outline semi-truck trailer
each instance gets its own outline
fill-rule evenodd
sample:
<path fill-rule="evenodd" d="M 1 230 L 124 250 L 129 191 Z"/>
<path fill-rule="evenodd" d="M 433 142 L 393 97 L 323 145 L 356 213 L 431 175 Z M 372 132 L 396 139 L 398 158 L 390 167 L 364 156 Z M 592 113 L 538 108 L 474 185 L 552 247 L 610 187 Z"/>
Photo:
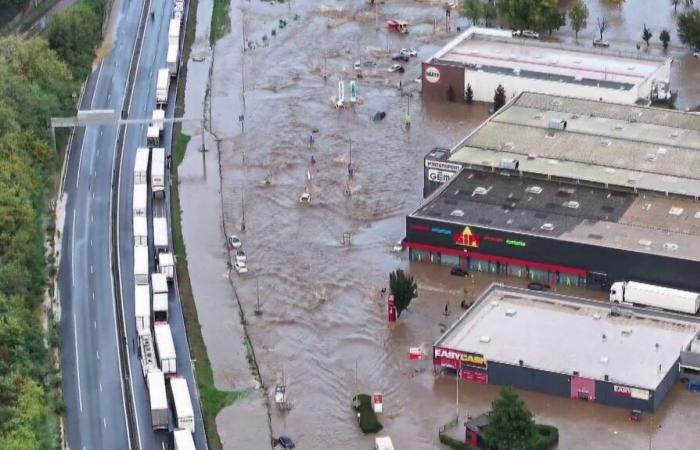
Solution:
<path fill-rule="evenodd" d="M 189 430 L 191 433 L 195 433 L 195 426 L 193 409 L 187 382 L 185 378 L 177 376 L 170 377 L 170 385 L 174 409 L 175 424 L 173 425 L 177 428 Z"/>
<path fill-rule="evenodd" d="M 160 273 L 153 273 L 151 276 L 151 281 L 153 296 L 153 320 L 167 322 L 168 320 L 168 286 L 166 276 Z"/>
<path fill-rule="evenodd" d="M 158 370 L 154 370 L 148 373 L 147 378 L 151 411 L 151 420 L 153 429 L 168 429 L 169 425 L 169 412 L 164 374 Z"/>
<path fill-rule="evenodd" d="M 150 290 L 148 284 L 142 285 L 136 284 L 134 290 L 134 294 L 136 326 L 137 331 L 146 330 L 150 330 L 151 323 Z"/>
<path fill-rule="evenodd" d="M 176 363 L 176 354 L 170 326 L 165 322 L 156 322 L 154 326 L 154 331 L 157 353 L 161 371 L 166 374 L 173 374 L 177 372 Z"/>
<path fill-rule="evenodd" d="M 147 203 L 148 199 L 147 190 L 147 184 L 135 184 L 133 188 L 133 217 L 140 216 L 146 217 L 147 211 Z"/>
<path fill-rule="evenodd" d="M 142 367 L 143 375 L 146 380 L 149 373 L 154 370 L 158 370 L 158 368 L 152 336 L 150 329 L 138 331 L 139 339 L 139 355 Z"/>
<path fill-rule="evenodd" d="M 158 269 L 160 273 L 164 275 L 168 281 L 172 281 L 174 277 L 174 259 L 172 253 L 160 253 L 158 256 Z"/>
<path fill-rule="evenodd" d="M 167 103 L 168 99 L 168 94 L 170 83 L 170 76 L 168 68 L 163 68 L 158 70 L 157 78 L 156 95 L 156 102 L 161 105 Z"/>
<path fill-rule="evenodd" d="M 168 252 L 168 232 L 167 219 L 164 217 L 154 217 L 153 221 L 154 251 L 156 259 L 160 253 Z"/>
<path fill-rule="evenodd" d="M 136 285 L 148 285 L 149 279 L 149 269 L 148 246 L 134 246 L 134 280 Z"/>
<path fill-rule="evenodd" d="M 140 147 L 142 148 L 137 148 L 134 167 L 134 184 L 147 184 L 148 180 L 148 167 L 150 156 L 150 150 L 146 147 Z"/>
<path fill-rule="evenodd" d="M 164 196 L 165 160 L 165 148 L 153 148 L 151 154 L 151 187 L 154 197 L 160 197 Z"/>
<path fill-rule="evenodd" d="M 173 433 L 174 441 L 174 450 L 196 450 L 192 434 L 187 430 L 180 429 L 176 429 Z"/>
<path fill-rule="evenodd" d="M 610 292 L 610 302 L 617 303 L 624 303 L 654 307 L 666 310 L 690 314 L 696 314 L 700 306 L 700 294 L 693 292 L 666 287 L 630 281 L 624 282 L 614 282 L 611 287 Z"/>
<path fill-rule="evenodd" d="M 161 109 L 154 109 L 152 115 L 152 120 L 151 125 L 157 127 L 159 131 L 159 137 L 162 135 L 164 128 L 165 111 Z"/>
<path fill-rule="evenodd" d="M 180 20 L 173 19 L 170 20 L 168 35 L 168 41 L 170 45 L 174 45 L 179 46 L 180 31 L 181 25 Z"/>
<path fill-rule="evenodd" d="M 148 238 L 147 222 L 147 218 L 144 216 L 133 216 L 133 223 L 134 246 L 148 246 L 147 236 Z"/>
<path fill-rule="evenodd" d="M 169 43 L 167 53 L 167 57 L 166 61 L 168 70 L 171 77 L 175 77 L 177 75 L 178 63 L 177 61 L 178 57 L 178 53 L 179 47 L 177 43 Z"/>
<path fill-rule="evenodd" d="M 147 128 L 147 145 L 152 148 L 160 146 L 160 131 L 157 125 L 150 124 Z"/>

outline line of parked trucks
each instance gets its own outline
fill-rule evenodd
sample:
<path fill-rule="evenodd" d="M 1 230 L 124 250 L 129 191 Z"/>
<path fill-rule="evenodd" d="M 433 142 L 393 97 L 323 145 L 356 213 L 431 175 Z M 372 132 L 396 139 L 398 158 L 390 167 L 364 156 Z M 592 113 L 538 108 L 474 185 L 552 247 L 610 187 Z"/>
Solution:
<path fill-rule="evenodd" d="M 147 130 L 147 147 L 137 148 L 134 169 L 134 179 L 132 208 L 133 218 L 134 262 L 134 309 L 140 362 L 149 393 L 151 423 L 154 430 L 173 430 L 174 450 L 194 450 L 195 417 L 187 379 L 177 374 L 177 355 L 168 318 L 169 285 L 174 279 L 174 258 L 170 248 L 168 223 L 164 208 L 166 157 L 165 150 L 160 144 L 164 129 L 165 109 L 167 105 L 171 79 L 177 75 L 180 37 L 184 8 L 184 0 L 174 0 L 174 9 L 168 32 L 167 67 L 158 71 L 156 90 L 156 107 Z M 152 248 L 149 249 L 149 226 L 148 213 L 149 197 L 153 201 L 151 228 L 153 233 Z M 150 272 L 151 258 L 155 260 L 156 271 Z M 171 423 L 170 405 L 173 410 L 174 423 Z"/>

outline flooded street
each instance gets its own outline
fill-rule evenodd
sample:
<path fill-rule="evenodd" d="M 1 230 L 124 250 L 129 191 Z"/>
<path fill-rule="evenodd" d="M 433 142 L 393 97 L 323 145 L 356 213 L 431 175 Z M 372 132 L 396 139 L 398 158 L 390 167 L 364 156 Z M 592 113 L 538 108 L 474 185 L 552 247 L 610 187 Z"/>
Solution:
<path fill-rule="evenodd" d="M 405 215 L 415 209 L 421 200 L 423 155 L 434 146 L 451 146 L 486 119 L 488 106 L 422 102 L 418 89 L 419 63 L 455 34 L 444 32 L 442 3 L 402 1 L 378 6 L 379 32 L 375 28 L 375 13 L 362 1 L 327 1 L 295 0 L 292 5 L 250 1 L 231 2 L 231 32 L 217 43 L 213 56 L 207 39 L 212 2 L 199 0 L 197 35 L 188 68 L 185 117 L 200 119 L 203 110 L 212 112 L 203 167 L 199 125 L 190 122 L 182 128 L 193 137 L 179 171 L 184 233 L 195 299 L 217 386 L 222 389 L 242 389 L 256 385 L 245 357 L 243 333 L 234 286 L 242 307 L 268 396 L 283 373 L 292 407 L 289 413 L 271 409 L 273 435 L 288 434 L 301 449 L 372 449 L 374 436 L 362 436 L 350 406 L 354 392 L 385 394 L 384 413 L 379 418 L 398 449 L 438 449 L 437 429 L 456 415 L 456 380 L 432 376 L 432 360 L 408 361 L 408 347 L 421 345 L 428 354 L 443 325 L 450 325 L 462 310 L 458 306 L 464 295 L 473 300 L 491 282 L 513 281 L 484 275 L 468 280 L 449 276 L 449 268 L 408 262 L 406 253 L 391 253 L 392 245 L 404 235 Z M 628 411 L 527 392 L 521 394 L 539 421 L 559 426 L 561 448 L 635 449 L 648 446 L 650 437 L 664 448 L 692 448 L 700 433 L 681 424 L 700 420 L 696 398 L 678 386 L 659 413 L 631 423 Z M 217 420 L 225 449 L 270 449 L 267 413 L 262 391 L 222 411 Z M 389 272 L 399 267 L 408 269 L 418 280 L 419 295 L 393 328 L 387 325 L 380 289 L 387 284 Z M 486 411 L 499 388 L 460 383 L 460 413 L 476 415 Z M 228 276 L 226 234 L 239 234 L 248 257 L 248 274 Z M 332 105 L 342 78 L 347 99 L 355 61 L 361 61 L 363 77 L 357 80 L 359 104 L 340 110 Z M 403 75 L 386 72 L 391 63 L 387 46 L 392 53 L 405 46 L 418 48 Z M 392 17 L 410 21 L 410 35 L 386 34 L 383 23 Z M 690 104 L 699 100 L 697 69 L 678 75 L 697 92 L 682 98 Z M 636 36 L 633 19 L 614 29 L 623 36 Z M 202 102 L 213 58 L 210 105 Z M 595 16 L 592 5 L 587 34 L 594 30 Z M 255 43 L 243 56 L 242 49 L 246 39 Z M 376 112 L 386 112 L 385 120 L 370 120 Z M 298 201 L 303 192 L 311 194 L 309 204 Z M 258 284 L 262 315 L 253 314 L 258 301 Z M 355 169 L 350 181 L 347 168 L 350 158 Z M 445 302 L 450 304 L 451 315 L 443 316 Z M 411 127 L 403 125 L 410 108 Z M 574 35 L 562 29 L 561 40 Z M 589 291 L 570 291 L 577 294 L 597 295 Z"/>

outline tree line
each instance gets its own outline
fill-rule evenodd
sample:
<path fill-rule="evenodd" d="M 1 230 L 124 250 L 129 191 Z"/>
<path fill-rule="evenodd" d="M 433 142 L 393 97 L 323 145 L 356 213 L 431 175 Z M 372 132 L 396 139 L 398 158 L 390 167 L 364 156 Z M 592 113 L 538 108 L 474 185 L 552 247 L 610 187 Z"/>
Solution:
<path fill-rule="evenodd" d="M 48 202 L 54 195 L 59 164 L 59 159 L 52 147 L 49 120 L 51 116 L 66 116 L 75 114 L 75 100 L 81 81 L 90 70 L 95 48 L 101 39 L 101 25 L 105 10 L 105 0 L 79 0 L 76 5 L 53 19 L 45 36 L 25 40 L 16 36 L 0 37 L 0 448 L 6 450 L 54 449 L 59 447 L 57 417 L 63 409 L 60 391 L 60 371 L 56 368 L 55 351 L 59 341 L 56 326 L 50 324 L 48 333 L 44 332 L 41 321 L 40 306 L 49 285 L 49 276 L 55 273 L 55 262 L 47 244 L 47 236 L 53 236 L 53 218 Z"/>

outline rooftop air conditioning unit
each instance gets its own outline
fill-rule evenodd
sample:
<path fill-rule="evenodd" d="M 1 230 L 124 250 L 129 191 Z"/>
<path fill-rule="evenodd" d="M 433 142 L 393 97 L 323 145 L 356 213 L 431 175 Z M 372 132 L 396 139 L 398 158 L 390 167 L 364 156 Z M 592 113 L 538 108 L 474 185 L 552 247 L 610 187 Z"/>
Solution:
<path fill-rule="evenodd" d="M 580 205 L 580 203 L 576 201 L 572 200 L 571 200 L 564 203 L 564 206 L 571 209 L 578 209 Z"/>
<path fill-rule="evenodd" d="M 481 336 L 480 339 L 479 339 L 481 343 L 489 343 L 491 339 L 490 336 L 485 335 Z"/>
<path fill-rule="evenodd" d="M 490 188 L 488 188 L 488 189 L 482 186 L 480 186 L 475 188 L 472 195 L 487 195 L 490 190 Z"/>
<path fill-rule="evenodd" d="M 547 128 L 551 129 L 560 130 L 566 130 L 567 125 L 567 121 L 561 118 L 551 118 L 548 122 Z"/>
<path fill-rule="evenodd" d="M 544 223 L 540 228 L 543 230 L 547 231 L 551 231 L 554 229 L 554 225 L 551 223 Z"/>
<path fill-rule="evenodd" d="M 514 170 L 518 170 L 519 166 L 519 162 L 517 159 L 509 158 L 505 158 L 501 160 L 499 164 L 499 168 L 503 169 Z"/>

